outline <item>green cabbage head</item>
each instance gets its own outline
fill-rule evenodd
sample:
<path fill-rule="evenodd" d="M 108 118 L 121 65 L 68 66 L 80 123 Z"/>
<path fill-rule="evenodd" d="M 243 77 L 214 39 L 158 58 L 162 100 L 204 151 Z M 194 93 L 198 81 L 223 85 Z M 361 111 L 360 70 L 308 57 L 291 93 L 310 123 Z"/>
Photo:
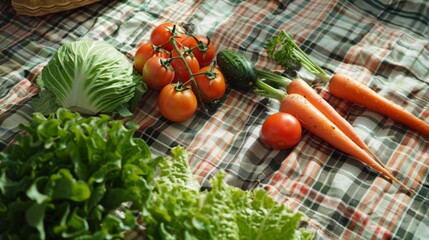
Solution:
<path fill-rule="evenodd" d="M 81 40 L 82 41 L 69 42 L 61 46 L 44 68 L 36 83 L 42 88 L 39 94 L 39 98 L 34 100 L 32 105 L 34 110 L 46 114 L 53 112 L 60 107 L 62 107 L 85 114 L 92 114 L 112 112 L 120 108 L 129 107 L 129 101 L 134 97 L 139 80 L 133 76 L 133 67 L 131 62 L 120 52 L 112 46 L 103 41 Z"/>

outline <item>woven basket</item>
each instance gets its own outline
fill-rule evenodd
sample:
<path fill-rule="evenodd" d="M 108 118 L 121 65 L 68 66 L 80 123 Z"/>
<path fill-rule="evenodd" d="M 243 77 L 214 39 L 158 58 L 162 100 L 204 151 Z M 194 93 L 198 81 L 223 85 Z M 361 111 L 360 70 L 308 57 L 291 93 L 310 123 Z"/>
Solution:
<path fill-rule="evenodd" d="M 101 0 L 12 0 L 12 5 L 15 10 L 19 15 L 35 16 L 40 16 L 48 14 L 53 13 L 69 10 L 84 6 Z"/>

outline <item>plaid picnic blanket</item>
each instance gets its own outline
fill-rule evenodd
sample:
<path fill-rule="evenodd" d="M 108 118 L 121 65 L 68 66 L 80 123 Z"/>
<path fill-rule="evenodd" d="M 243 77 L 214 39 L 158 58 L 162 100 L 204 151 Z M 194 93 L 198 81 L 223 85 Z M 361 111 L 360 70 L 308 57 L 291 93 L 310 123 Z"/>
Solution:
<path fill-rule="evenodd" d="M 82 39 L 101 39 L 110 43 L 132 60 L 137 46 L 149 39 L 150 31 L 161 22 L 170 21 L 189 24 L 195 32 L 209 36 L 218 49 L 232 49 L 243 54 L 254 62 L 258 68 L 279 71 L 283 70 L 267 57 L 264 47 L 265 41 L 283 29 L 293 36 L 301 48 L 326 70 L 347 74 L 377 90 L 382 95 L 401 105 L 419 117 L 429 121 L 429 2 L 416 0 L 403 1 L 343 0 L 312 1 L 308 0 L 247 1 L 229 0 L 210 1 L 174 0 L 153 1 L 133 0 L 114 1 L 106 0 L 79 9 L 40 17 L 17 16 L 7 1 L 0 4 L 0 150 L 6 147 L 18 132 L 17 124 L 29 121 L 33 112 L 30 102 L 39 91 L 34 82 L 42 68 L 64 42 Z M 141 126 L 136 134 L 149 144 L 154 154 L 168 154 L 172 146 L 185 145 L 191 155 L 190 163 L 195 174 L 204 185 L 217 170 L 225 169 L 230 184 L 246 189 L 262 187 L 268 190 L 275 199 L 288 205 L 294 210 L 303 212 L 309 218 L 307 227 L 321 239 L 429 239 L 429 138 L 383 116 L 330 95 L 325 86 L 320 84 L 313 87 L 348 120 L 368 145 L 394 173 L 398 179 L 416 190 L 417 194 L 407 195 L 393 183 L 351 157 L 337 150 L 317 137 L 305 131 L 301 142 L 292 149 L 284 151 L 271 150 L 264 146 L 259 137 L 261 125 L 266 117 L 277 110 L 278 103 L 256 95 L 228 89 L 227 98 L 211 116 L 199 111 L 195 117 L 183 123 L 170 123 L 161 116 L 156 106 L 157 92 L 149 91 L 145 94 L 139 107 L 134 113 L 133 120 Z M 141 234 L 137 231 L 129 238 L 139 238 Z"/>

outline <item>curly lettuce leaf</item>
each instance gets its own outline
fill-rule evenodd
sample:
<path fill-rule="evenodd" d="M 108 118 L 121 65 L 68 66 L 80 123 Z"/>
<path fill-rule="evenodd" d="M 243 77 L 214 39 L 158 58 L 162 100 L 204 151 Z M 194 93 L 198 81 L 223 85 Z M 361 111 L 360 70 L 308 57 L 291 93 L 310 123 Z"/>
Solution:
<path fill-rule="evenodd" d="M 127 129 L 120 120 L 112 120 L 106 115 L 86 118 L 69 110 L 60 108 L 57 112 L 46 117 L 39 113 L 34 113 L 31 123 L 21 126 L 25 133 L 18 136 L 17 141 L 0 154 L 0 231 L 3 239 L 61 239 L 65 238 L 100 239 L 123 237 L 123 232 L 135 226 L 137 217 L 130 211 L 141 209 L 151 194 L 153 185 L 153 176 L 156 169 L 158 160 L 152 158 L 149 148 L 143 140 L 133 138 L 134 129 Z M 132 202 L 131 209 L 124 209 L 124 218 L 114 212 L 125 203 Z"/>
<path fill-rule="evenodd" d="M 244 192 L 240 190 L 234 190 L 234 202 L 239 203 L 237 206 L 237 220 L 240 231 L 240 235 L 242 239 L 252 239 L 256 240 L 261 239 L 294 239 L 295 234 L 301 219 L 301 214 L 297 212 L 295 213 L 291 212 L 284 204 L 280 204 L 267 195 L 266 191 L 262 189 L 257 189 L 252 192 Z"/>
<path fill-rule="evenodd" d="M 198 211 L 200 192 L 200 186 L 188 165 L 188 153 L 183 147 L 179 146 L 172 149 L 173 157 L 163 159 L 159 164 L 159 174 L 155 180 L 154 190 L 142 213 L 143 218 L 146 226 L 145 235 L 150 239 L 208 239 L 206 234 L 205 223 L 201 222 L 206 220 L 202 216 L 198 217 Z"/>
<path fill-rule="evenodd" d="M 286 205 L 276 202 L 264 189 L 257 189 L 253 191 L 245 191 L 227 184 L 224 180 L 225 172 L 221 171 L 211 179 L 212 186 L 210 191 L 200 191 L 200 184 L 196 180 L 188 164 L 188 154 L 183 147 L 172 148 L 173 158 L 167 158 L 160 162 L 160 173 L 155 179 L 154 191 L 142 213 L 145 227 L 145 236 L 149 239 L 235 239 L 246 240 L 269 239 L 312 239 L 312 234 L 304 230 L 297 229 L 303 214 L 289 210 Z"/>
<path fill-rule="evenodd" d="M 220 239 L 229 239 L 233 240 L 236 239 L 240 239 L 240 234 L 237 220 L 237 213 L 236 204 L 232 196 L 232 189 L 224 180 L 225 172 L 220 172 L 213 177 L 211 181 L 212 185 L 211 191 L 207 192 L 204 198 L 204 204 L 201 210 L 204 215 L 210 220 L 210 227 L 209 229 L 213 236 L 215 236 Z"/>

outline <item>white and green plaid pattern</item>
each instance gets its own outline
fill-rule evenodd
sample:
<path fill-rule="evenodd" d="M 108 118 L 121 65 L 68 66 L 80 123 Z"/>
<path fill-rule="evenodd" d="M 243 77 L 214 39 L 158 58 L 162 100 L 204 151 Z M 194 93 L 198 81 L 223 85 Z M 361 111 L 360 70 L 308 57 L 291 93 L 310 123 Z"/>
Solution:
<path fill-rule="evenodd" d="M 330 72 L 341 72 L 367 84 L 384 96 L 399 104 L 428 122 L 429 118 L 429 2 L 416 0 L 400 1 L 367 0 L 279 1 L 238 1 L 234 0 L 204 1 L 181 0 L 145 1 L 135 0 L 113 1 L 106 0 L 76 10 L 34 18 L 15 15 L 8 2 L 0 2 L 0 149 L 4 149 L 18 132 L 17 124 L 30 120 L 32 114 L 31 99 L 39 92 L 34 82 L 42 68 L 63 42 L 81 39 L 102 39 L 110 43 L 132 60 L 137 45 L 149 40 L 150 31 L 157 25 L 166 21 L 186 23 L 193 28 L 195 33 L 208 35 L 218 49 L 234 49 L 250 59 L 260 68 L 276 71 L 282 71 L 267 55 L 263 48 L 267 39 L 277 34 L 280 29 L 286 30 L 315 61 Z M 141 126 L 136 135 L 147 141 L 155 154 L 167 154 L 172 146 L 183 145 L 191 152 L 190 163 L 198 179 L 204 183 L 217 171 L 225 168 L 230 184 L 246 189 L 262 187 L 270 191 L 277 200 L 305 213 L 309 218 L 307 228 L 317 233 L 318 239 L 429 239 L 429 138 L 383 116 L 330 95 L 325 86 L 319 84 L 314 88 L 349 121 L 368 145 L 394 173 L 397 178 L 408 186 L 416 189 L 417 195 L 408 196 L 393 183 L 351 157 L 335 149 L 316 136 L 304 131 L 302 141 L 292 149 L 285 151 L 276 151 L 265 148 L 259 137 L 261 125 L 267 115 L 277 111 L 278 103 L 257 96 L 251 92 L 245 93 L 229 89 L 225 100 L 211 116 L 199 110 L 195 117 L 184 123 L 170 123 L 160 115 L 156 104 L 158 93 L 150 90 L 144 97 L 132 120 Z M 137 239 L 141 237 L 141 232 L 137 230 L 128 237 Z"/>

